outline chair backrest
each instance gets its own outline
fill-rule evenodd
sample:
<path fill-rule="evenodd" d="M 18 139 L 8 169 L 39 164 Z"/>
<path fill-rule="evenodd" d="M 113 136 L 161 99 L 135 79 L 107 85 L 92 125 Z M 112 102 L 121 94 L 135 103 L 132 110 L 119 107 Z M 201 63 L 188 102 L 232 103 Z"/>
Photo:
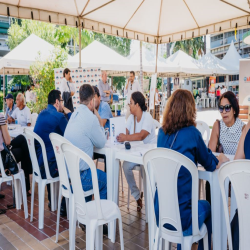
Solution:
<path fill-rule="evenodd" d="M 181 166 L 184 166 L 190 173 L 192 177 L 192 223 L 193 235 L 197 235 L 199 233 L 198 220 L 198 169 L 192 161 L 183 155 L 175 151 L 164 148 L 159 148 L 148 151 L 144 156 L 143 159 L 149 191 L 151 206 L 153 206 L 155 187 L 157 185 L 159 205 L 159 228 L 161 232 L 165 234 L 169 241 L 175 239 L 175 242 L 181 243 L 183 233 L 182 228 L 179 209 L 177 184 L 179 171 Z M 172 225 L 176 230 L 176 231 L 163 228 L 165 223 Z"/>
<path fill-rule="evenodd" d="M 24 128 L 24 135 L 27 141 L 28 146 L 31 159 L 33 168 L 33 171 L 36 176 L 42 178 L 40 172 L 40 170 L 36 154 L 35 145 L 35 140 L 37 140 L 40 144 L 42 151 L 43 158 L 46 175 L 47 179 L 52 179 L 49 169 L 48 164 L 47 156 L 44 142 L 43 141 L 40 136 L 39 136 L 28 128 Z"/>
<path fill-rule="evenodd" d="M 210 136 L 210 129 L 208 125 L 206 125 L 208 124 L 202 121 L 196 121 L 196 125 L 197 123 L 196 128 L 198 129 L 202 135 L 204 141 L 206 145 L 207 147 L 209 142 Z"/>
<path fill-rule="evenodd" d="M 159 128 L 158 129 L 162 126 L 161 125 L 155 118 L 154 121 L 155 128 Z"/>
<path fill-rule="evenodd" d="M 234 191 L 237 203 L 238 210 L 239 226 L 239 249 L 244 250 L 249 249 L 250 241 L 249 233 L 250 229 L 250 212 L 249 214 L 250 208 L 250 160 L 236 160 L 225 164 L 220 167 L 218 174 L 219 182 L 222 195 L 223 204 L 226 223 L 227 229 L 229 249 L 232 250 L 232 243 L 231 230 L 229 218 L 229 214 L 227 200 L 225 189 L 225 185 L 224 184 L 227 178 L 231 181 L 231 185 Z"/>
<path fill-rule="evenodd" d="M 51 143 L 52 143 L 55 155 L 60 178 L 60 183 L 62 186 L 63 184 L 65 188 L 70 191 L 71 190 L 70 188 L 69 179 L 65 162 L 65 160 L 61 147 L 63 143 L 70 143 L 69 141 L 60 135 L 55 133 L 50 133 L 49 138 L 50 136 Z"/>
<path fill-rule="evenodd" d="M 67 143 L 63 143 L 61 147 L 67 164 L 70 175 L 71 181 L 73 188 L 73 194 L 75 205 L 77 216 L 84 218 L 88 217 L 88 213 L 85 200 L 85 193 L 82 187 L 79 166 L 80 160 L 83 160 L 89 167 L 91 171 L 95 203 L 97 214 L 97 219 L 103 219 L 103 215 L 100 202 L 99 188 L 98 183 L 97 175 L 96 166 L 94 162 L 88 155 L 78 148 L 71 144 Z"/>
<path fill-rule="evenodd" d="M 31 126 L 34 127 L 35 127 L 36 122 L 38 115 L 37 113 L 32 113 L 31 116 Z"/>

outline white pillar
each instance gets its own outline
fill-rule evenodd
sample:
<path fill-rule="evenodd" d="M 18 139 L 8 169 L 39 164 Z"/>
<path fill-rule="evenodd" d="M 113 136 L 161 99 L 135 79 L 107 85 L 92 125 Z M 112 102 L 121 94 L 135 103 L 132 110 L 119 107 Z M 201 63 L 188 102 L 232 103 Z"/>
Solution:
<path fill-rule="evenodd" d="M 79 68 L 81 68 L 81 31 L 80 18 L 78 18 L 78 22 L 79 36 Z"/>

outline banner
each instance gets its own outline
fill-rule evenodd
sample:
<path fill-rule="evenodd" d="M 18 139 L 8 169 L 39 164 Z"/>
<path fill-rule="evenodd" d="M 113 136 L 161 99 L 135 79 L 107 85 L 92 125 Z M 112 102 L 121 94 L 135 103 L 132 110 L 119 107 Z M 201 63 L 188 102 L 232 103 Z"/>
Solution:
<path fill-rule="evenodd" d="M 246 106 L 250 106 L 250 67 L 250 60 L 248 59 L 242 59 L 241 61 L 240 59 L 239 77 L 239 104 L 242 105 Z"/>
<path fill-rule="evenodd" d="M 155 91 L 157 84 L 157 74 L 153 74 L 151 77 L 151 82 L 150 91 L 150 95 L 149 108 L 150 110 L 154 109 L 154 101 Z"/>
<path fill-rule="evenodd" d="M 75 86 L 75 93 L 73 97 L 73 105 L 75 110 L 79 105 L 80 104 L 79 91 L 80 86 L 84 84 L 89 84 L 94 86 L 98 86 L 98 84 L 101 78 L 101 69 L 99 68 L 69 68 L 71 72 L 71 75 L 72 81 Z M 58 69 L 54 69 L 55 77 L 55 89 L 60 90 L 60 85 L 61 81 L 63 78 L 63 74 L 64 68 L 56 68 Z"/>
<path fill-rule="evenodd" d="M 208 93 L 209 97 L 215 97 L 215 89 L 216 77 L 212 76 L 210 76 L 209 79 L 209 89 Z"/>

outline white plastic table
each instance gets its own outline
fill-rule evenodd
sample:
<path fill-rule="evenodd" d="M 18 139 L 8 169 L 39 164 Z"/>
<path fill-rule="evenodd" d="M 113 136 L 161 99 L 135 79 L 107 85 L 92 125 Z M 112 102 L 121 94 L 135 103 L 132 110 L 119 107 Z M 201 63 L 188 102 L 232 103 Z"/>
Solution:
<path fill-rule="evenodd" d="M 34 127 L 29 126 L 31 127 L 25 126 L 21 127 L 17 126 L 15 129 L 11 130 L 8 129 L 9 134 L 11 138 L 15 138 L 19 135 L 23 134 L 24 132 L 24 128 L 27 128 L 32 130 L 33 132 Z M 14 125 L 10 125 L 14 127 L 16 126 Z"/>

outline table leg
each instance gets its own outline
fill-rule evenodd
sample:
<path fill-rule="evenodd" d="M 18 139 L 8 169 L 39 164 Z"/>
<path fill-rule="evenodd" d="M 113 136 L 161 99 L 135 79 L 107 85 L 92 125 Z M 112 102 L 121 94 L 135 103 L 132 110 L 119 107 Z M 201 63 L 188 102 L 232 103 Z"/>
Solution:
<path fill-rule="evenodd" d="M 215 249 L 226 250 L 227 248 L 226 235 L 227 237 L 226 230 L 225 220 L 222 202 L 222 198 L 220 190 L 219 182 L 218 177 L 218 171 L 214 171 L 212 174 L 212 183 L 210 183 L 211 191 L 211 203 L 212 223 L 213 243 L 213 249 Z"/>

